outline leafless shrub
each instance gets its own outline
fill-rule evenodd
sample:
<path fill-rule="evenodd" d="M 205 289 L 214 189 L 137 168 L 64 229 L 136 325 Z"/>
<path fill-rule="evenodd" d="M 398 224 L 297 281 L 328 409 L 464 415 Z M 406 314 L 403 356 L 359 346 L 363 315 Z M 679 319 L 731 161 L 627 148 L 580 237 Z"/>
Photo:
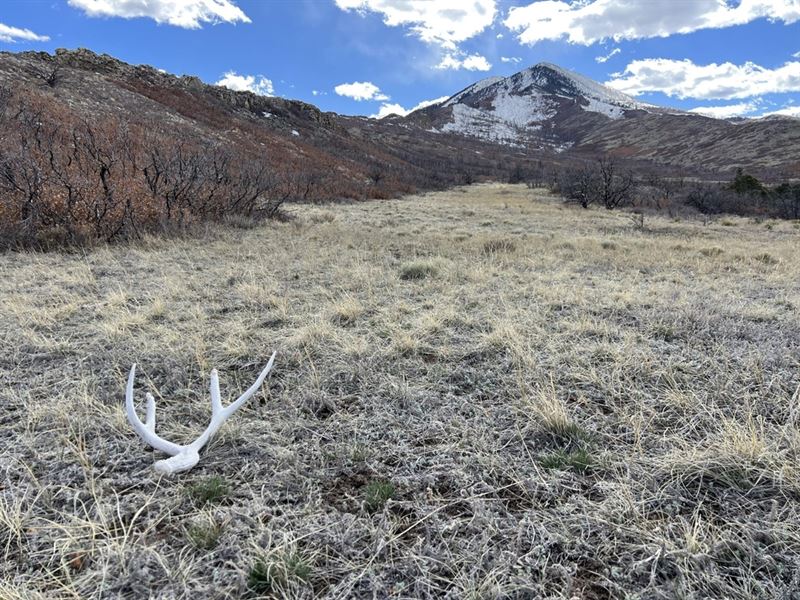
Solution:
<path fill-rule="evenodd" d="M 561 194 L 569 201 L 579 203 L 584 209 L 596 203 L 610 210 L 630 203 L 636 184 L 633 172 L 629 170 L 621 172 L 615 160 L 609 157 L 603 157 L 592 163 L 586 163 L 579 167 L 572 166 L 561 170 L 557 177 L 556 191 Z"/>
<path fill-rule="evenodd" d="M 629 216 L 629 219 L 634 229 L 638 231 L 645 231 L 645 217 L 644 213 L 640 210 L 632 212 Z"/>
<path fill-rule="evenodd" d="M 55 88 L 58 84 L 64 80 L 65 76 L 65 72 L 62 66 L 58 64 L 48 64 L 35 71 L 35 77 L 51 88 Z"/>
<path fill-rule="evenodd" d="M 777 218 L 800 220 L 800 183 L 791 183 L 785 182 L 775 187 L 769 194 L 774 206 L 774 213 Z"/>
<path fill-rule="evenodd" d="M 513 184 L 517 184 L 522 183 L 526 181 L 526 175 L 523 168 L 520 164 L 515 164 L 512 168 L 509 174 L 508 179 L 508 183 Z"/>
<path fill-rule="evenodd" d="M 644 179 L 650 189 L 654 207 L 661 210 L 662 209 L 670 208 L 675 199 L 686 186 L 684 179 L 681 177 L 669 177 L 651 173 Z"/>
<path fill-rule="evenodd" d="M 599 174 L 599 188 L 596 194 L 598 202 L 605 208 L 609 210 L 628 203 L 635 186 L 634 174 L 630 171 L 620 172 L 614 160 L 610 158 L 600 158 L 597 163 L 597 167 Z"/>
<path fill-rule="evenodd" d="M 286 171 L 277 175 L 266 163 L 242 151 L 220 146 L 205 147 L 196 140 L 143 129 L 111 117 L 98 121 L 77 118 L 60 104 L 22 93 L 15 97 L 6 90 L 0 90 L 0 247 L 80 245 L 140 237 L 145 231 L 175 232 L 196 224 L 239 215 L 252 221 L 276 216 L 286 199 L 307 199 L 325 178 L 317 172 Z"/>
<path fill-rule="evenodd" d="M 556 186 L 554 191 L 560 193 L 568 201 L 579 203 L 584 208 L 588 208 L 589 205 L 594 202 L 599 186 L 599 180 L 596 170 L 591 166 L 587 165 L 582 167 L 577 167 L 563 169 L 558 173 Z"/>

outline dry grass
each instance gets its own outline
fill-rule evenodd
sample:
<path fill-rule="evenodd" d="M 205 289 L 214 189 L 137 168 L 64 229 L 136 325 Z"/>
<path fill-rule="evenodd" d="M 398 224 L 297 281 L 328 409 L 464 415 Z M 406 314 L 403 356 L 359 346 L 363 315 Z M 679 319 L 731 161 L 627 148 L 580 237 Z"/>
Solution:
<path fill-rule="evenodd" d="M 311 598 L 797 598 L 800 588 L 800 397 L 800 254 L 797 228 L 777 221 L 770 230 L 740 219 L 735 227 L 649 218 L 647 231 L 634 230 L 625 214 L 571 208 L 517 186 L 484 185 L 421 197 L 329 207 L 295 207 L 296 221 L 246 230 L 233 228 L 203 240 L 158 241 L 79 254 L 9 254 L 0 256 L 0 329 L 4 351 L 0 357 L 0 596 L 11 598 Z M 160 432 L 177 442 L 195 437 L 210 414 L 206 383 L 212 366 L 220 369 L 224 394 L 232 397 L 249 384 L 274 348 L 279 357 L 269 386 L 226 424 L 193 471 L 167 480 L 151 470 L 157 454 L 145 448 L 124 420 L 123 385 L 131 362 L 139 362 L 138 398 L 156 392 Z"/>

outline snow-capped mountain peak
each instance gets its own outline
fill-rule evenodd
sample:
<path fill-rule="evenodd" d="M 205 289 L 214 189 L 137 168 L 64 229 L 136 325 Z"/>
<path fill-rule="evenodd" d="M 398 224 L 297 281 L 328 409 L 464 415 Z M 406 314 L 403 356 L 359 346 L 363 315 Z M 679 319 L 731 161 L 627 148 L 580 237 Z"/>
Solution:
<path fill-rule="evenodd" d="M 448 110 L 437 130 L 458 133 L 509 144 L 528 144 L 533 140 L 543 145 L 559 149 L 570 146 L 570 140 L 555 130 L 554 124 L 567 120 L 575 126 L 575 121 L 596 121 L 598 114 L 607 119 L 616 120 L 624 118 L 630 111 L 663 112 L 664 109 L 640 102 L 629 96 L 569 70 L 544 61 L 507 77 L 490 77 L 477 82 L 428 110 L 427 115 L 434 115 L 438 111 Z"/>
<path fill-rule="evenodd" d="M 650 110 L 658 107 L 637 101 L 633 98 L 619 91 L 601 84 L 589 78 L 554 64 L 543 62 L 511 76 L 511 79 L 516 79 L 521 82 L 530 81 L 541 91 L 558 95 L 569 98 L 580 97 L 597 102 L 630 110 Z"/>

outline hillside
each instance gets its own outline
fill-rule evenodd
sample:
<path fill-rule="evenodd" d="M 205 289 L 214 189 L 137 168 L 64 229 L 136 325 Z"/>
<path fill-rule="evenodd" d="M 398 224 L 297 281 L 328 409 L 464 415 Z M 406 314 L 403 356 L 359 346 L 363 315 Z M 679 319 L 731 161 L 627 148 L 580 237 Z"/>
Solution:
<path fill-rule="evenodd" d="M 43 97 L 84 118 L 118 117 L 137 122 L 170 138 L 177 135 L 238 148 L 283 171 L 315 173 L 312 197 L 383 197 L 418 189 L 431 189 L 460 182 L 468 171 L 471 178 L 505 178 L 513 165 L 557 165 L 610 153 L 634 167 L 660 168 L 708 177 L 728 176 L 739 166 L 767 175 L 800 175 L 800 119 L 774 118 L 739 122 L 720 120 L 646 104 L 553 64 L 542 63 L 505 78 L 496 77 L 480 81 L 442 102 L 403 117 L 372 119 L 326 113 L 304 102 L 235 91 L 205 84 L 195 77 L 169 75 L 146 65 L 132 66 L 113 58 L 83 49 L 41 53 L 0 53 L 0 86 Z"/>
<path fill-rule="evenodd" d="M 386 197 L 416 189 L 431 189 L 459 182 L 466 166 L 474 176 L 504 176 L 504 167 L 497 167 L 496 156 L 515 156 L 515 160 L 526 160 L 527 153 L 447 136 L 365 118 L 339 116 L 303 102 L 236 91 L 203 83 L 195 77 L 166 74 L 146 65 L 132 66 L 109 56 L 83 50 L 58 50 L 54 56 L 46 53 L 0 53 L 0 86 L 16 93 L 22 92 L 46 102 L 48 112 L 62 111 L 96 123 L 111 118 L 133 123 L 169 141 L 180 137 L 195 145 L 218 145 L 257 158 L 281 172 L 295 173 L 314 183 L 308 195 L 314 199 Z M 471 155 L 466 159 L 452 152 L 453 144 Z M 477 145 L 484 149 L 483 154 L 471 151 Z"/>

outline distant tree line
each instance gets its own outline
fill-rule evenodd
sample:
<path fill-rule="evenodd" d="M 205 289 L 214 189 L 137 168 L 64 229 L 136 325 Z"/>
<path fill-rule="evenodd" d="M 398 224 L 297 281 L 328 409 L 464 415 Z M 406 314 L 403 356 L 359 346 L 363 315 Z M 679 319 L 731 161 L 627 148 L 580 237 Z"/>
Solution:
<path fill-rule="evenodd" d="M 787 219 L 800 219 L 800 182 L 792 182 L 788 181 L 772 186 L 763 183 L 753 176 L 738 168 L 732 182 L 722 185 L 692 185 L 685 195 L 685 202 L 704 214 L 716 214 L 727 213 L 751 216 L 760 216 Z"/>
<path fill-rule="evenodd" d="M 578 204 L 584 208 L 595 205 L 611 210 L 620 207 L 649 208 L 671 212 L 687 208 L 709 215 L 726 213 L 746 216 L 788 219 L 800 219 L 800 182 L 788 180 L 778 184 L 769 185 L 739 168 L 730 182 L 720 183 L 689 181 L 681 177 L 636 172 L 623 166 L 612 157 L 605 156 L 594 160 L 547 167 L 527 171 L 518 165 L 511 169 L 508 180 L 511 184 L 525 182 L 531 187 L 547 186 L 552 192 L 562 195 L 566 201 Z"/>

